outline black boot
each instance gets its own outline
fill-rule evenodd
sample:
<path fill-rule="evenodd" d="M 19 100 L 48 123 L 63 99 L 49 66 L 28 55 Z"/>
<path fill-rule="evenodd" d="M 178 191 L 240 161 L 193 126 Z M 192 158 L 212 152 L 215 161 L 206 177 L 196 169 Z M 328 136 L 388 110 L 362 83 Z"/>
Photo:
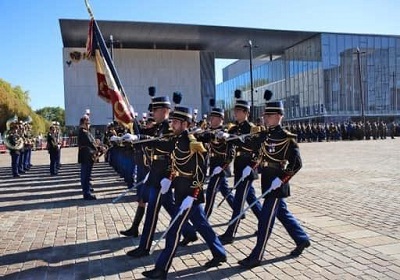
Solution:
<path fill-rule="evenodd" d="M 120 231 L 121 234 L 127 236 L 138 237 L 139 233 L 139 229 L 138 228 L 141 221 L 144 215 L 145 211 L 145 207 L 138 206 L 132 225 L 129 229 L 124 231 Z"/>
<path fill-rule="evenodd" d="M 142 275 L 150 279 L 166 279 L 167 277 L 167 272 L 156 268 L 152 269 L 154 270 L 146 271 L 142 272 Z"/>

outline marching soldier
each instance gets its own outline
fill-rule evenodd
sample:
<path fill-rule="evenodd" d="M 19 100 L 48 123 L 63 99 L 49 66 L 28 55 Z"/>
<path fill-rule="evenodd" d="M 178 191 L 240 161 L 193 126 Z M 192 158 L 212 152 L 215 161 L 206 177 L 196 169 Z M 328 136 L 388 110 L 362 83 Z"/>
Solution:
<path fill-rule="evenodd" d="M 146 185 L 148 188 L 148 200 L 144 226 L 141 237 L 139 247 L 126 253 L 133 258 L 138 258 L 149 255 L 151 244 L 153 240 L 160 207 L 163 206 L 172 217 L 175 212 L 175 205 L 173 195 L 171 190 L 161 193 L 161 187 L 160 183 L 161 179 L 170 177 L 171 171 L 171 152 L 174 148 L 174 143 L 170 141 L 154 141 L 147 145 L 151 148 L 151 154 L 150 173 Z M 152 97 L 152 104 L 153 116 L 156 123 L 153 129 L 154 132 L 153 137 L 160 137 L 172 134 L 168 121 L 171 105 L 168 96 L 163 97 Z M 195 232 L 191 230 L 189 238 L 193 241 L 198 240 Z M 144 214 L 144 208 L 137 208 L 142 214 Z M 174 99 L 175 103 L 181 103 L 175 101 L 175 96 Z"/>
<path fill-rule="evenodd" d="M 207 218 L 211 215 L 213 208 L 217 192 L 220 191 L 225 198 L 231 208 L 233 209 L 233 194 L 229 191 L 228 184 L 225 172 L 227 168 L 233 159 L 234 153 L 232 145 L 228 145 L 226 142 L 217 140 L 215 136 L 218 131 L 223 131 L 224 109 L 214 107 L 211 111 L 210 116 L 210 132 L 197 135 L 195 136 L 199 141 L 209 143 L 208 148 L 209 166 L 211 175 L 206 192 L 206 200 L 204 208 Z"/>
<path fill-rule="evenodd" d="M 188 130 L 192 121 L 192 113 L 190 108 L 182 107 L 176 107 L 171 117 L 173 133 L 176 135 L 175 147 L 172 152 L 172 176 L 164 178 L 161 183 L 164 192 L 173 187 L 176 204 L 180 206 L 174 215 L 174 219 L 167 233 L 165 249 L 160 253 L 153 270 L 143 272 L 143 276 L 153 279 L 166 279 L 168 271 L 170 267 L 177 248 L 179 239 L 183 227 L 189 219 L 193 224 L 195 228 L 203 237 L 212 252 L 213 259 L 205 263 L 205 268 L 217 266 L 226 261 L 226 253 L 220 241 L 208 222 L 204 210 L 200 204 L 204 202 L 203 183 L 205 176 L 204 172 L 206 163 L 205 160 L 205 149 L 200 142 L 197 142 L 193 135 L 189 135 Z"/>
<path fill-rule="evenodd" d="M 261 181 L 262 191 L 265 195 L 261 215 L 263 218 L 258 221 L 257 241 L 256 245 L 249 256 L 238 263 L 245 268 L 252 268 L 259 265 L 262 259 L 268 239 L 271 234 L 276 216 L 283 225 L 296 244 L 296 248 L 291 252 L 291 256 L 297 257 L 302 253 L 304 249 L 310 246 L 309 238 L 296 219 L 288 209 L 284 198 L 290 196 L 290 191 L 289 180 L 302 168 L 302 163 L 297 142 L 296 141 L 296 135 L 284 130 L 281 125 L 284 110 L 282 102 L 267 102 L 264 114 L 265 123 L 268 130 L 260 132 L 257 136 L 252 137 L 254 146 L 260 146 L 261 162 Z"/>
<path fill-rule="evenodd" d="M 256 201 L 255 191 L 252 183 L 256 176 L 253 169 L 257 167 L 257 159 L 258 155 L 250 143 L 243 142 L 239 139 L 231 141 L 232 142 L 235 150 L 234 169 L 234 181 L 236 188 L 233 203 L 233 209 L 232 218 L 237 217 L 243 208 L 245 201 L 249 204 L 251 204 Z M 228 133 L 221 132 L 216 135 L 222 139 L 230 137 L 231 134 L 239 136 L 245 134 L 249 134 L 254 126 L 255 125 L 248 121 L 250 106 L 247 101 L 240 99 L 240 92 L 238 89 L 235 93 L 236 101 L 234 111 L 236 121 L 236 125 L 229 129 Z M 235 223 L 231 225 L 226 229 L 225 233 L 220 236 L 220 239 L 223 244 L 229 244 L 234 242 L 234 237 L 237 231 L 241 219 L 237 219 Z M 261 217 L 261 203 L 257 203 L 251 209 L 259 221 Z"/>
<path fill-rule="evenodd" d="M 138 145 L 134 145 L 134 156 L 137 167 L 136 185 L 137 189 L 137 195 L 138 207 L 135 214 L 132 224 L 130 228 L 126 230 L 120 231 L 121 234 L 126 236 L 139 237 L 139 226 L 143 218 L 145 212 L 146 204 L 148 201 L 148 191 L 149 189 L 146 185 L 144 181 L 147 175 L 150 170 L 151 156 L 152 152 L 152 148 L 150 147 Z M 150 116 L 144 127 L 138 131 L 147 135 L 154 135 L 156 132 L 156 128 L 155 124 L 154 119 L 150 113 Z M 149 105 L 149 110 L 151 110 L 151 102 Z M 139 129 L 138 123 L 136 122 L 137 129 Z"/>

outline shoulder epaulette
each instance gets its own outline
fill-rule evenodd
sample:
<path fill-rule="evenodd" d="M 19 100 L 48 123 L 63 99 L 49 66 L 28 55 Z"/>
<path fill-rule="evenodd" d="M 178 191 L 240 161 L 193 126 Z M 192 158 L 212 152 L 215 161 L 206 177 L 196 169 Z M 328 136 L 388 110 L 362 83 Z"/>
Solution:
<path fill-rule="evenodd" d="M 226 130 L 228 131 L 236 126 L 234 123 L 228 123 L 226 126 Z"/>
<path fill-rule="evenodd" d="M 295 134 L 285 129 L 283 129 L 283 130 L 287 137 L 296 138 L 297 138 L 297 134 Z"/>

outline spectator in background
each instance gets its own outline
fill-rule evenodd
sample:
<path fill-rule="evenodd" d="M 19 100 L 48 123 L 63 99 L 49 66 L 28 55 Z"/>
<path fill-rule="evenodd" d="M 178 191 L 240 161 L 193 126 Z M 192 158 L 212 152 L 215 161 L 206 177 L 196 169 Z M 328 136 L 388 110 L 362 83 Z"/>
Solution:
<path fill-rule="evenodd" d="M 93 165 L 96 159 L 97 149 L 94 138 L 89 129 L 90 125 L 90 120 L 88 116 L 84 115 L 80 120 L 80 124 L 78 136 L 78 161 L 81 165 L 81 184 L 83 195 L 84 200 L 96 200 L 96 196 L 92 195 L 91 192 L 92 190 L 90 180 Z"/>
<path fill-rule="evenodd" d="M 50 128 L 49 132 L 47 135 L 47 149 L 50 156 L 50 172 L 51 176 L 54 176 L 58 174 L 57 164 L 58 148 L 58 144 L 56 132 L 56 128 L 53 124 Z"/>

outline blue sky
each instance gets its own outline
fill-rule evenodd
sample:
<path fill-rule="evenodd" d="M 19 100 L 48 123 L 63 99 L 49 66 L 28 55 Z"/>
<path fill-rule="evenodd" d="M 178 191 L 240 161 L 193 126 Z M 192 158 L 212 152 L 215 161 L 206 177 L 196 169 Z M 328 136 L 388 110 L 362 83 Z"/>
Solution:
<path fill-rule="evenodd" d="M 289 30 L 323 31 L 334 32 L 400 35 L 400 21 L 398 17 L 400 6 L 400 0 L 239 0 L 204 0 L 200 1 L 180 0 L 150 0 L 146 1 L 124 0 L 89 0 L 96 20 L 116 20 L 179 23 Z M 78 19 L 90 19 L 83 0 L 0 0 L 0 77 L 14 86 L 18 85 L 30 93 L 32 109 L 37 109 L 47 106 L 64 106 L 63 86 L 62 45 L 59 23 L 59 18 Z M 225 60 L 217 63 L 217 81 L 221 81 L 221 67 L 227 65 Z"/>

